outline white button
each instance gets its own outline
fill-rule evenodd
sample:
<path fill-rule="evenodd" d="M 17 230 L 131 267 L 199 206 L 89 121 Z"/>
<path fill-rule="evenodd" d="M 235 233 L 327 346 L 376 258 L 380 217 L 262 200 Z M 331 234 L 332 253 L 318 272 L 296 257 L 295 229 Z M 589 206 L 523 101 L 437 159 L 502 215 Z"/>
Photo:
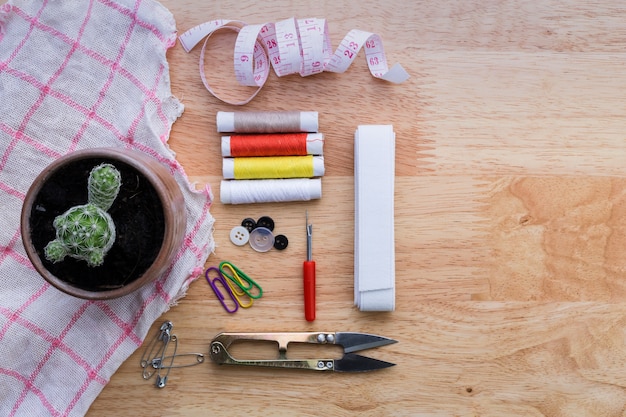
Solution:
<path fill-rule="evenodd" d="M 250 232 L 249 242 L 251 247 L 255 250 L 259 252 L 266 252 L 270 250 L 273 246 L 275 240 L 272 231 L 267 228 L 263 227 L 257 227 Z"/>
<path fill-rule="evenodd" d="M 242 226 L 236 226 L 231 230 L 230 235 L 230 239 L 232 243 L 238 246 L 242 246 L 246 244 L 249 240 L 250 235 L 248 230 Z"/>

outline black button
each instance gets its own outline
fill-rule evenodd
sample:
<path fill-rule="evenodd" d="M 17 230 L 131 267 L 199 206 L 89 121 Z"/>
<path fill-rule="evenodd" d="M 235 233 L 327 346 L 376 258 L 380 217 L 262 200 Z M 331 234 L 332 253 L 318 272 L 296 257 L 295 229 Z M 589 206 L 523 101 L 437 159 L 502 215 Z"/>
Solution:
<path fill-rule="evenodd" d="M 250 218 L 247 218 L 242 221 L 241 226 L 245 227 L 250 233 L 254 228 L 258 227 L 257 226 L 256 222 L 254 219 Z"/>
<path fill-rule="evenodd" d="M 273 245 L 275 249 L 280 250 L 284 250 L 288 245 L 288 240 L 286 236 L 281 234 L 282 235 L 277 235 L 275 236 L 274 245 Z"/>
<path fill-rule="evenodd" d="M 275 225 L 273 220 L 271 217 L 267 216 L 262 216 L 264 217 L 261 217 L 257 220 L 256 225 L 258 227 L 264 227 L 270 230 L 271 231 L 273 231 Z"/>

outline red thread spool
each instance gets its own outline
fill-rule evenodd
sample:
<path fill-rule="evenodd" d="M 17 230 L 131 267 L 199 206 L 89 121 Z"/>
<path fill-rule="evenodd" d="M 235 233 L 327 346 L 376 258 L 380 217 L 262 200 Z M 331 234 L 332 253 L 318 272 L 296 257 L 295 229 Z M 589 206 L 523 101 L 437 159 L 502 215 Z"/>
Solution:
<path fill-rule="evenodd" d="M 222 156 L 241 157 L 268 156 L 302 156 L 310 154 L 321 154 L 321 149 L 323 142 L 323 136 L 318 133 L 314 134 L 300 133 L 286 133 L 282 134 L 242 135 L 235 135 L 222 137 Z"/>

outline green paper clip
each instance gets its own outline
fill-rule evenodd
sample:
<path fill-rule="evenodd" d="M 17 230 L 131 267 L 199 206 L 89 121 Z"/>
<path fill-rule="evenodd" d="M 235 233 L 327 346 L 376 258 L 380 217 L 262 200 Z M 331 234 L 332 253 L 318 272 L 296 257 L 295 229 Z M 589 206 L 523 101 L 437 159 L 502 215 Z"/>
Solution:
<path fill-rule="evenodd" d="M 262 288 L 251 278 L 229 261 L 224 261 L 219 264 L 219 271 L 234 284 L 242 290 L 251 300 L 248 307 L 252 304 L 252 299 L 257 299 L 261 297 L 263 293 Z M 226 272 L 227 267 L 230 270 L 230 274 Z M 240 301 L 240 305 L 245 308 L 241 303 Z M 253 291 L 255 287 L 257 291 Z M 239 295 L 243 295 L 240 292 Z M 256 292 L 256 294 L 252 293 Z"/>

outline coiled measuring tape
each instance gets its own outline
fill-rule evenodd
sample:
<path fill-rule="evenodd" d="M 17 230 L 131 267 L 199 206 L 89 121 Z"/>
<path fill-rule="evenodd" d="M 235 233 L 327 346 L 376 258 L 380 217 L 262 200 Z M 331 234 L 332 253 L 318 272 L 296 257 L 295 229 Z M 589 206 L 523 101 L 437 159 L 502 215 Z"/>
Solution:
<path fill-rule="evenodd" d="M 204 39 L 200 60 L 200 73 L 203 83 L 208 91 L 217 98 L 229 104 L 240 105 L 248 103 L 256 96 L 267 80 L 271 66 L 279 77 L 296 73 L 304 77 L 325 71 L 339 73 L 345 72 L 354 60 L 360 50 L 364 49 L 368 67 L 373 77 L 378 78 L 394 83 L 402 83 L 408 79 L 409 75 L 400 64 L 396 64 L 389 70 L 380 35 L 356 29 L 350 31 L 343 39 L 333 55 L 326 19 L 311 18 L 303 19 L 290 18 L 278 22 L 250 25 L 240 21 L 219 19 L 203 23 L 184 32 L 179 39 L 185 51 L 189 52 Z M 218 96 L 207 82 L 204 69 L 204 55 L 208 40 L 212 34 L 221 29 L 233 30 L 238 33 L 235 45 L 234 58 L 235 75 L 238 82 L 245 86 L 257 87 L 256 91 L 248 98 L 242 101 L 229 101 Z"/>

